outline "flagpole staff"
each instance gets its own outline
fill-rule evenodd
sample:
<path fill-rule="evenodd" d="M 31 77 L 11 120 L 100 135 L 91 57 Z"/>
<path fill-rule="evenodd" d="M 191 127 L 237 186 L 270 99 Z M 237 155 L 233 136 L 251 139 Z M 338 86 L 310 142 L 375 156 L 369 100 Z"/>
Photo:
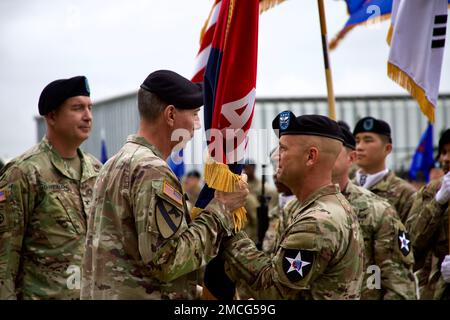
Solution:
<path fill-rule="evenodd" d="M 336 114 L 335 99 L 333 87 L 332 75 L 329 60 L 328 48 L 327 33 L 326 21 L 324 8 L 324 4 L 323 0 L 318 0 L 318 4 L 320 21 L 321 33 L 323 53 L 324 59 L 325 73 L 327 86 L 328 102 L 328 115 L 331 119 L 336 120 Z"/>

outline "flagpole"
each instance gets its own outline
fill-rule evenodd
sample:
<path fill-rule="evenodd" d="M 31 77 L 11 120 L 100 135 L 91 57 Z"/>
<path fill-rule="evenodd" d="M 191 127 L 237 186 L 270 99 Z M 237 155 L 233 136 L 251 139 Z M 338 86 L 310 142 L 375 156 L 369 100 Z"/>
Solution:
<path fill-rule="evenodd" d="M 327 36 L 327 31 L 324 4 L 323 0 L 318 0 L 318 4 L 320 21 L 321 33 L 323 53 L 324 59 L 325 73 L 327 86 L 328 102 L 328 115 L 331 119 L 336 120 L 336 115 L 335 98 L 334 94 L 332 76 L 331 69 L 329 61 L 329 54 Z"/>

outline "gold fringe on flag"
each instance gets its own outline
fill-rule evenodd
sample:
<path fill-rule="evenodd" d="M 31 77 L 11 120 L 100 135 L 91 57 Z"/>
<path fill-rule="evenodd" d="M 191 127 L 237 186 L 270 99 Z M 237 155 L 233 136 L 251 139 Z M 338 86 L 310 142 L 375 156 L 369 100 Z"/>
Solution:
<path fill-rule="evenodd" d="M 234 192 L 236 183 L 240 183 L 241 180 L 240 175 L 231 172 L 226 164 L 216 162 L 210 156 L 205 164 L 204 177 L 205 181 L 209 187 L 220 191 L 227 192 Z M 237 232 L 241 230 L 247 221 L 245 208 L 242 207 L 233 211 L 233 218 L 235 230 Z M 205 209 L 194 207 L 191 211 L 191 216 L 193 220 Z"/>
<path fill-rule="evenodd" d="M 352 25 L 343 29 L 331 40 L 329 44 L 329 48 L 330 50 L 334 50 L 340 42 L 347 34 L 349 32 L 355 28 L 355 27 L 363 25 L 370 25 L 378 23 L 386 20 L 390 18 L 391 14 L 389 13 L 380 16 L 376 18 L 372 19 Z"/>
<path fill-rule="evenodd" d="M 393 33 L 393 25 L 391 24 L 389 28 L 386 40 L 388 45 L 391 46 L 392 37 Z"/>
<path fill-rule="evenodd" d="M 204 172 L 204 177 L 205 181 L 209 187 L 220 191 L 227 192 L 235 192 L 235 185 L 241 181 L 240 175 L 232 173 L 229 169 L 228 165 L 214 161 L 210 156 L 206 162 Z M 241 230 L 247 220 L 246 217 L 246 209 L 242 207 L 233 211 L 234 228 L 236 232 Z"/>
<path fill-rule="evenodd" d="M 191 214 L 190 215 L 192 219 L 194 219 L 201 213 L 203 209 L 197 207 L 193 207 L 191 211 Z"/>
<path fill-rule="evenodd" d="M 417 101 L 423 113 L 428 119 L 433 124 L 435 120 L 435 109 L 433 105 L 427 98 L 425 92 L 421 87 L 417 85 L 413 79 L 402 70 L 396 66 L 388 62 L 388 75 L 391 79 L 397 83 L 409 92 Z"/>
<path fill-rule="evenodd" d="M 259 13 L 261 14 L 266 11 L 275 6 L 285 1 L 283 0 L 260 0 L 259 3 Z"/>

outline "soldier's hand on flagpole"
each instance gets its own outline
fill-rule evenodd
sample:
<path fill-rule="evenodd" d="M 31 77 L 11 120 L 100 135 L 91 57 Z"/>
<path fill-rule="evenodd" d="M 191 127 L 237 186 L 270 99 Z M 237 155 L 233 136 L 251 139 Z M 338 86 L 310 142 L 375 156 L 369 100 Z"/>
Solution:
<path fill-rule="evenodd" d="M 247 187 L 248 189 L 248 182 L 247 184 L 248 178 L 248 176 L 244 173 L 241 174 L 241 179 L 239 181 L 239 187 L 242 188 Z"/>
<path fill-rule="evenodd" d="M 450 201 L 450 172 L 449 172 L 443 177 L 442 184 L 435 197 L 436 201 L 442 205 Z"/>
<path fill-rule="evenodd" d="M 230 213 L 239 208 L 244 207 L 246 202 L 249 191 L 247 182 L 247 177 L 244 173 L 238 182 L 234 192 L 229 192 L 215 191 L 215 197 L 219 202 L 223 204 Z"/>

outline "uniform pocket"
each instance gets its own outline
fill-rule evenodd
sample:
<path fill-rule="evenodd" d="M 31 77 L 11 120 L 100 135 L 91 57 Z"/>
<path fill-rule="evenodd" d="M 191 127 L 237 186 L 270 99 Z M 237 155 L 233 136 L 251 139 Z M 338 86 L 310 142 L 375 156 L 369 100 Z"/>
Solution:
<path fill-rule="evenodd" d="M 58 225 L 66 229 L 79 234 L 83 234 L 83 229 L 82 225 L 79 221 L 80 218 L 77 216 L 75 216 L 73 205 L 71 205 L 65 198 L 60 195 L 56 196 L 57 201 L 62 209 L 55 212 L 54 218 Z"/>

